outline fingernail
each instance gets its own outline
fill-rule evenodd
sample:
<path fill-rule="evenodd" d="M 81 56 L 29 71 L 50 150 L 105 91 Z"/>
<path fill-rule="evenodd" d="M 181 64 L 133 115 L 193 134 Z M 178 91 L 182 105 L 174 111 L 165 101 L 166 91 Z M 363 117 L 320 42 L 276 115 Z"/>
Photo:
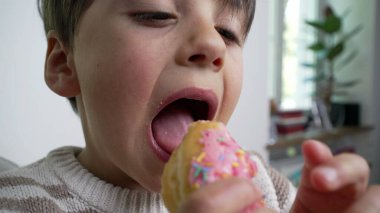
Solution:
<path fill-rule="evenodd" d="M 334 168 L 328 167 L 322 167 L 318 168 L 319 171 L 328 182 L 335 182 L 337 180 L 338 176 L 337 172 Z"/>

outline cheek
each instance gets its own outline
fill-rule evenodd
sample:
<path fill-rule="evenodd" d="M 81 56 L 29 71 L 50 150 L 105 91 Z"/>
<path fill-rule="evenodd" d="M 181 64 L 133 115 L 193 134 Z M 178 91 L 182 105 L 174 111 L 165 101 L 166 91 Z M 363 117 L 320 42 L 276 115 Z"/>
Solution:
<path fill-rule="evenodd" d="M 234 110 L 239 99 L 242 87 L 243 73 L 243 67 L 242 62 L 241 60 L 237 60 L 233 63 L 227 67 L 226 67 L 228 71 L 225 73 L 224 78 L 224 87 L 223 102 L 221 106 L 220 120 L 226 123 L 227 123 L 231 116 Z"/>
<path fill-rule="evenodd" d="M 150 93 L 159 74 L 157 62 L 152 51 L 147 51 L 149 45 L 144 44 L 142 40 L 130 35 L 132 33 L 127 33 L 111 25 L 105 30 L 109 33 L 100 33 L 97 28 L 84 32 L 83 40 L 77 43 L 83 45 L 77 49 L 81 51 L 78 55 L 79 75 L 82 82 L 82 92 L 96 97 L 104 102 L 124 101 L 123 106 L 128 105 L 142 104 L 148 101 L 150 97 Z"/>
<path fill-rule="evenodd" d="M 227 93 L 229 101 L 231 102 L 232 110 L 234 109 L 239 99 L 242 87 L 243 73 L 242 69 L 243 69 L 241 65 L 240 66 L 236 66 L 233 72 L 228 75 L 227 78 L 229 79 L 226 87 L 227 87 Z"/>
<path fill-rule="evenodd" d="M 102 77 L 110 81 L 105 84 L 106 88 L 108 85 L 114 94 L 121 93 L 119 97 L 125 97 L 124 95 L 133 97 L 134 103 L 139 103 L 141 104 L 148 101 L 155 82 L 159 75 L 159 71 L 151 64 L 156 63 L 150 59 L 146 54 L 141 54 L 144 52 L 134 52 L 132 51 L 127 54 L 121 54 L 116 58 L 105 59 L 105 65 L 104 69 L 109 75 Z"/>
<path fill-rule="evenodd" d="M 92 52 L 87 52 L 86 58 L 83 57 L 82 63 L 80 69 L 80 77 L 83 102 L 86 108 L 91 123 L 96 123 L 99 125 L 113 125 L 113 131 L 124 132 L 126 128 L 132 129 L 140 123 L 144 118 L 144 113 L 149 105 L 152 90 L 160 72 L 153 64 L 157 63 L 151 55 L 147 55 L 145 50 L 141 49 L 133 49 L 133 45 L 122 45 L 124 48 L 117 48 L 109 42 L 108 46 L 104 46 Z M 93 54 L 97 52 L 100 54 Z"/>

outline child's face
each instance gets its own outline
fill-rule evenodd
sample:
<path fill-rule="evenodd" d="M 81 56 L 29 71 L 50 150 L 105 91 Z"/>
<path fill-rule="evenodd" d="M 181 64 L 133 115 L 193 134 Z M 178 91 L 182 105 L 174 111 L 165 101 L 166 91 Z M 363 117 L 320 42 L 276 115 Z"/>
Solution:
<path fill-rule="evenodd" d="M 222 10 L 220 1 L 208 0 L 108 0 L 106 1 L 94 1 L 83 16 L 74 39 L 74 49 L 72 53 L 72 60 L 77 73 L 81 92 L 77 99 L 87 143 L 86 149 L 79 157 L 82 163 L 98 176 L 114 184 L 133 188 L 139 186 L 155 191 L 159 191 L 161 173 L 165 162 L 175 147 L 179 144 L 189 122 L 198 119 L 218 120 L 227 123 L 240 95 L 242 76 L 242 46 L 244 38 L 243 14 L 234 13 L 227 7 Z"/>

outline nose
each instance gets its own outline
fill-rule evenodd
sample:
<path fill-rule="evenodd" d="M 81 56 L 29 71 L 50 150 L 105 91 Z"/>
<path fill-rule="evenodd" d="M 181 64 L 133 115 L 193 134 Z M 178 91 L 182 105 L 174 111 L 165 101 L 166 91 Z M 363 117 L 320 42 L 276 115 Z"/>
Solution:
<path fill-rule="evenodd" d="M 185 35 L 183 44 L 180 46 L 179 51 L 177 55 L 177 62 L 182 65 L 187 66 L 192 66 L 202 68 L 208 68 L 214 71 L 220 71 L 223 66 L 224 66 L 226 50 L 226 45 L 223 39 L 213 25 L 204 25 L 202 26 L 193 26 L 192 29 L 188 29 Z"/>

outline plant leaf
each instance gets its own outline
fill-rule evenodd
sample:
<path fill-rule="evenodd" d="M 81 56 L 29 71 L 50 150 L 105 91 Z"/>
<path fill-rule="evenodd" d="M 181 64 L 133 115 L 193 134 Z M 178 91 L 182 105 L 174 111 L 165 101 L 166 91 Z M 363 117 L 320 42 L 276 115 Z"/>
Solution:
<path fill-rule="evenodd" d="M 305 22 L 306 24 L 315 28 L 319 30 L 323 30 L 324 32 L 324 23 L 320 21 L 310 21 L 306 20 Z"/>
<path fill-rule="evenodd" d="M 325 79 L 325 77 L 324 73 L 320 73 L 315 76 L 307 78 L 304 79 L 304 82 L 308 82 L 312 81 L 315 82 L 319 82 Z"/>
<path fill-rule="evenodd" d="M 362 31 L 363 27 L 364 26 L 360 25 L 356 27 L 352 30 L 352 31 L 346 34 L 342 37 L 342 41 L 346 41 L 351 38 L 357 34 L 361 31 Z"/>
<path fill-rule="evenodd" d="M 351 87 L 356 85 L 361 81 L 357 80 L 352 80 L 350 81 L 341 82 L 337 82 L 336 81 L 335 86 L 339 88 L 344 88 Z"/>
<path fill-rule="evenodd" d="M 327 17 L 324 24 L 324 31 L 330 34 L 332 34 L 340 31 L 341 30 L 342 22 L 340 17 L 333 15 L 331 15 Z"/>
<path fill-rule="evenodd" d="M 329 50 L 327 54 L 327 59 L 331 61 L 333 60 L 343 52 L 344 48 L 344 42 L 342 41 L 340 42 L 336 45 L 330 49 Z"/>
<path fill-rule="evenodd" d="M 340 41 L 335 46 L 330 49 L 329 50 L 327 54 L 327 59 L 331 61 L 335 59 L 338 56 L 344 51 L 344 42 L 345 42 L 352 37 L 361 31 L 363 27 L 361 26 L 363 25 L 360 25 L 358 26 L 350 32 L 344 35 Z"/>
<path fill-rule="evenodd" d="M 326 33 L 332 34 L 337 32 L 341 30 L 342 24 L 341 18 L 337 16 L 333 15 L 329 15 L 326 19 L 325 21 L 305 21 L 306 24 Z"/>
<path fill-rule="evenodd" d="M 309 63 L 305 62 L 301 64 L 303 66 L 309 68 L 316 68 L 317 66 L 317 64 L 313 63 Z"/>
<path fill-rule="evenodd" d="M 336 68 L 337 71 L 342 70 L 343 70 L 343 68 L 347 65 L 358 55 L 358 51 L 356 49 L 354 52 L 353 50 L 350 54 L 340 61 Z"/>
<path fill-rule="evenodd" d="M 308 49 L 312 50 L 316 52 L 321 51 L 326 49 L 326 47 L 324 43 L 325 42 L 319 41 L 316 42 L 308 47 Z"/>

